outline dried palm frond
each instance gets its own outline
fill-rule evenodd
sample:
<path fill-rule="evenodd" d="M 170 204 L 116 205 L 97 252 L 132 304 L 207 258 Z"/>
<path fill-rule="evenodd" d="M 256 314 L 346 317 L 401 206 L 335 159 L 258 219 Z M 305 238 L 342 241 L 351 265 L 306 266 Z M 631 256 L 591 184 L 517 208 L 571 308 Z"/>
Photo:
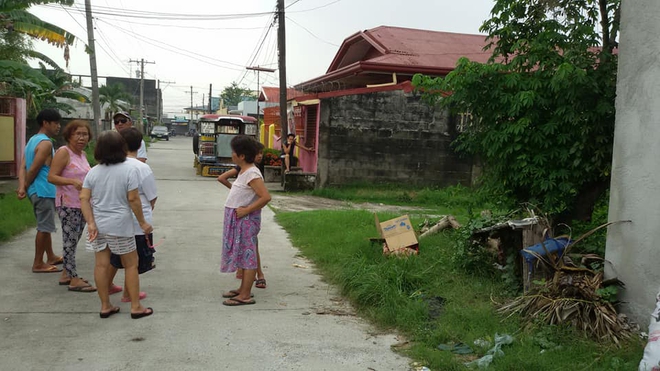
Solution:
<path fill-rule="evenodd" d="M 602 299 L 596 291 L 602 287 L 603 277 L 602 273 L 583 268 L 574 268 L 564 267 L 555 273 L 553 280 L 546 282 L 537 294 L 519 296 L 513 301 L 500 307 L 498 311 L 510 315 L 519 314 L 528 325 L 539 320 L 550 325 L 569 324 L 588 335 L 600 341 L 609 341 L 618 345 L 621 339 L 631 338 L 632 333 L 624 317 L 620 317 L 612 304 Z"/>
<path fill-rule="evenodd" d="M 605 296 L 601 290 L 612 285 L 624 286 L 618 279 L 611 279 L 604 283 L 602 271 L 598 271 L 576 265 L 568 256 L 572 247 L 597 231 L 612 224 L 630 221 L 619 221 L 604 224 L 586 233 L 570 243 L 566 247 L 561 258 L 555 259 L 546 251 L 546 255 L 531 251 L 539 264 L 543 264 L 553 273 L 551 279 L 543 283 L 537 290 L 536 294 L 523 295 L 500 307 L 498 312 L 510 315 L 519 314 L 528 325 L 539 320 L 550 325 L 569 324 L 589 336 L 601 341 L 608 341 L 619 345 L 621 339 L 631 338 L 633 331 L 625 316 L 618 314 L 612 303 Z M 591 262 L 604 261 L 601 257 L 592 254 L 580 255 L 581 263 L 585 265 Z"/>

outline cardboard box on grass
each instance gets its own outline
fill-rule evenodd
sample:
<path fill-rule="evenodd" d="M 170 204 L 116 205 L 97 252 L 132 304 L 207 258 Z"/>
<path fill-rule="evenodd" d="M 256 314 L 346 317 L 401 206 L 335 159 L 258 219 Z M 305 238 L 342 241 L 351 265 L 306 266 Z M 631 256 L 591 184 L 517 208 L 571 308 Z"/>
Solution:
<path fill-rule="evenodd" d="M 375 218 L 375 223 L 381 239 L 385 242 L 383 249 L 384 254 L 404 255 L 417 254 L 419 250 L 419 244 L 414 230 L 412 226 L 408 215 L 399 216 L 399 217 L 382 222 L 379 221 L 377 214 L 374 214 Z"/>

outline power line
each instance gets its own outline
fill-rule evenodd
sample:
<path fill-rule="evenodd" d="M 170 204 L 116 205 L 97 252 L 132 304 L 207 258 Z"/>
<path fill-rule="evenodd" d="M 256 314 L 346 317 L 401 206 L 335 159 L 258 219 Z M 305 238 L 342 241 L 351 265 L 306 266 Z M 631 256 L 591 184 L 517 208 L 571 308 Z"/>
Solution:
<path fill-rule="evenodd" d="M 120 5 L 122 10 L 125 10 L 125 5 L 124 5 L 122 0 L 119 0 Z M 139 40 L 134 40 L 137 41 L 138 46 L 138 48 L 139 46 L 141 51 L 143 49 L 141 44 Z M 135 31 L 132 26 L 133 25 L 129 24 L 129 27 L 132 32 L 135 33 Z"/>
<path fill-rule="evenodd" d="M 130 68 L 126 68 L 121 62 L 121 59 L 114 51 L 111 44 L 105 36 L 101 29 L 97 26 L 96 28 L 99 36 L 108 47 L 111 53 L 110 55 L 103 47 L 99 42 L 99 45 L 104 52 L 106 52 L 112 61 L 120 67 L 130 78 L 131 72 Z"/>
<path fill-rule="evenodd" d="M 254 30 L 261 29 L 264 27 L 208 27 L 202 26 L 180 25 L 173 24 L 153 23 L 138 22 L 121 19 L 112 19 L 113 22 L 118 22 L 130 24 L 135 25 L 139 25 L 159 27 L 175 28 L 186 29 L 211 30 Z M 94 17 L 97 18 L 102 18 L 100 17 Z"/>
<path fill-rule="evenodd" d="M 180 56 L 184 56 L 195 60 L 204 63 L 217 67 L 238 71 L 244 71 L 240 69 L 210 62 L 199 58 L 204 58 L 219 61 L 219 60 L 190 51 L 173 46 L 162 42 L 157 40 L 151 39 L 147 37 L 136 33 L 132 34 L 129 31 L 115 25 L 114 27 L 118 30 L 130 36 L 156 47 L 176 54 Z M 220 61 L 220 62 L 237 66 L 244 67 L 242 66 L 231 62 L 225 61 Z M 157 42 L 166 46 L 156 44 Z M 149 40 L 154 42 L 147 41 Z"/>
<path fill-rule="evenodd" d="M 192 14 L 170 13 L 165 13 L 122 9 L 122 12 L 116 12 L 116 8 L 108 8 L 101 6 L 95 6 L 95 14 L 124 18 L 153 19 L 159 20 L 182 21 L 208 21 L 229 20 L 250 18 L 266 16 L 270 16 L 274 12 L 237 13 L 235 14 L 217 14 L 213 15 L 205 14 Z M 59 7 L 54 5 L 44 4 L 40 6 L 52 9 L 59 9 Z"/>
<path fill-rule="evenodd" d="M 165 45 L 172 48 L 192 54 L 198 57 L 212 60 L 243 68 L 244 66 L 239 64 L 214 58 L 207 55 L 202 54 L 198 53 L 188 50 L 177 47 L 155 39 L 150 38 L 146 36 L 135 33 L 133 35 L 140 38 L 145 39 L 158 43 Z M 119 27 L 115 26 L 117 28 L 126 32 L 128 31 Z"/>
<path fill-rule="evenodd" d="M 337 47 L 339 47 L 339 45 L 333 43 L 322 39 L 316 35 L 308 29 L 289 17 L 287 15 L 286 18 L 291 21 L 295 24 L 300 27 L 312 36 L 318 40 L 327 44 Z"/>
<path fill-rule="evenodd" d="M 114 53 L 107 42 L 106 40 L 106 44 L 108 44 L 108 47 L 112 53 L 112 54 L 106 50 L 101 43 L 98 43 L 98 45 L 110 58 L 115 63 L 121 68 L 125 71 L 127 70 L 119 63 L 114 59 L 112 55 Z M 84 30 L 85 34 L 87 31 L 87 29 L 62 5 L 59 6 L 75 21 L 75 22 L 80 28 Z M 76 9 L 84 13 L 86 11 L 83 9 L 79 9 L 76 4 L 74 4 Z M 102 34 L 101 34 L 99 29 L 99 35 L 103 40 L 104 38 Z"/>
<path fill-rule="evenodd" d="M 289 9 L 288 8 L 294 5 L 300 1 L 302 0 L 296 0 L 294 1 L 285 7 L 285 9 Z"/>
<path fill-rule="evenodd" d="M 249 58 L 248 63 L 245 64 L 247 65 L 253 65 L 258 55 L 260 50 L 268 36 L 269 33 L 273 26 L 275 18 L 275 16 L 273 16 L 273 20 L 271 22 L 269 18 L 269 23 L 267 24 L 268 28 L 266 30 L 265 28 L 265 33 L 263 36 L 263 38 L 251 55 L 250 60 Z M 243 74 L 238 83 L 239 87 L 247 74 L 247 69 Z M 252 55 L 253 55 L 255 56 L 253 58 Z"/>
<path fill-rule="evenodd" d="M 308 12 L 324 8 L 339 2 L 342 0 L 335 0 L 335 1 L 313 8 L 304 10 L 294 11 L 288 12 L 291 13 L 299 13 Z"/>

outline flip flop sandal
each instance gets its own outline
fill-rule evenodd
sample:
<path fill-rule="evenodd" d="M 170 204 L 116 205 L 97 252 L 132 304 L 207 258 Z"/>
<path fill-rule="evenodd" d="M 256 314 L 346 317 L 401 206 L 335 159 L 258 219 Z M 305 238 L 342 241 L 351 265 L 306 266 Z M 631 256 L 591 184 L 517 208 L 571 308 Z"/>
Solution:
<path fill-rule="evenodd" d="M 91 292 L 96 292 L 97 290 L 97 288 L 90 285 L 86 285 L 88 286 L 70 286 L 68 287 L 68 291 L 79 292 L 86 292 L 84 293 Z"/>
<path fill-rule="evenodd" d="M 262 279 L 257 279 L 255 282 L 255 287 L 262 289 L 266 289 L 267 286 L 266 281 L 264 278 L 260 278 Z"/>
<path fill-rule="evenodd" d="M 59 285 L 65 286 L 66 284 L 66 286 L 70 285 L 71 281 L 71 279 L 70 279 L 66 281 L 59 281 Z M 88 283 L 89 283 L 89 281 L 85 279 L 82 279 L 83 282 Z"/>
<path fill-rule="evenodd" d="M 252 299 L 245 301 L 234 298 L 231 298 L 223 302 L 223 305 L 228 306 L 234 306 L 251 305 L 256 303 L 256 301 Z"/>
<path fill-rule="evenodd" d="M 240 293 L 236 290 L 230 290 L 227 292 L 222 294 L 223 299 L 224 298 L 228 298 L 230 299 L 235 297 L 239 295 Z M 254 297 L 254 294 L 251 293 L 251 297 Z"/>
<path fill-rule="evenodd" d="M 52 265 L 50 267 L 45 269 L 39 270 L 32 270 L 33 273 L 55 273 L 62 272 L 63 269 Z"/>
<path fill-rule="evenodd" d="M 120 308 L 119 307 L 115 307 L 108 312 L 99 312 L 100 318 L 107 318 L 115 314 L 120 312 Z"/>
<path fill-rule="evenodd" d="M 153 314 L 154 312 L 154 311 L 151 307 L 147 307 L 144 312 L 138 313 L 131 313 L 131 318 L 133 319 L 137 319 L 149 316 Z"/>

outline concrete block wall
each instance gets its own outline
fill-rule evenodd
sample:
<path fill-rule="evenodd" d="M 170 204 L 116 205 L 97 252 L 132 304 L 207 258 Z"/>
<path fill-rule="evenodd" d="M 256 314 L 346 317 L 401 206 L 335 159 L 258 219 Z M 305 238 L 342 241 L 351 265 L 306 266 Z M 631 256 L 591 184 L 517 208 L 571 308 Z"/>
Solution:
<path fill-rule="evenodd" d="M 625 283 L 625 290 L 620 290 L 623 310 L 644 329 L 648 326 L 649 315 L 655 307 L 656 295 L 660 289 L 660 277 L 658 248 L 660 217 L 660 173 L 658 169 L 658 158 L 660 154 L 660 96 L 657 89 L 660 84 L 660 65 L 657 61 L 660 50 L 660 24 L 657 20 L 660 15 L 660 3 L 656 0 L 638 0 L 621 2 L 621 30 L 617 90 L 615 134 L 609 208 L 609 221 L 631 220 L 631 223 L 620 223 L 609 226 L 605 258 L 611 263 L 611 269 L 605 269 L 608 277 L 616 276 Z"/>
<path fill-rule="evenodd" d="M 418 95 L 401 91 L 382 92 L 321 99 L 321 115 L 319 127 L 318 170 L 317 185 L 321 187 L 356 182 L 395 183 L 405 183 L 417 185 L 444 186 L 459 184 L 470 185 L 472 160 L 457 155 L 451 148 L 451 142 L 456 136 L 454 123 L 446 111 L 426 104 Z"/>

